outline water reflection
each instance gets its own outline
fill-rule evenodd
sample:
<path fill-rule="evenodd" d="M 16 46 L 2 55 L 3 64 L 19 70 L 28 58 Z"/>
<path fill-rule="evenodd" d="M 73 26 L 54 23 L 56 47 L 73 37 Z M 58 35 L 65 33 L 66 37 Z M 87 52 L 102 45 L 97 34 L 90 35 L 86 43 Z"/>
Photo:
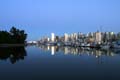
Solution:
<path fill-rule="evenodd" d="M 23 47 L 0 47 L 0 60 L 5 60 L 9 59 L 9 61 L 13 64 L 20 60 L 24 60 L 24 58 L 27 54 L 25 48 Z"/>
<path fill-rule="evenodd" d="M 88 56 L 92 55 L 96 57 L 97 58 L 101 56 L 115 56 L 115 55 L 120 53 L 120 50 L 119 49 L 107 50 L 94 49 L 88 48 L 74 47 L 66 47 L 52 46 L 39 46 L 40 48 L 46 51 L 50 50 L 51 51 L 51 55 L 54 55 L 58 52 L 63 52 L 65 56 L 66 55 L 70 54 L 75 55 L 80 55 L 87 54 Z"/>
<path fill-rule="evenodd" d="M 55 50 L 56 51 L 54 46 L 52 46 L 51 49 L 51 55 L 54 55 L 55 54 Z"/>

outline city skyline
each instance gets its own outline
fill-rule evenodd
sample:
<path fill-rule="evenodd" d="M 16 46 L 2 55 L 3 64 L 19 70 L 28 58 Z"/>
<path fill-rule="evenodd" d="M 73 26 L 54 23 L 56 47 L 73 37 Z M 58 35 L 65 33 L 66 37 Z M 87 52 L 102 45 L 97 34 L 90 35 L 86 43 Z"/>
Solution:
<path fill-rule="evenodd" d="M 102 27 L 102 31 L 104 32 L 106 31 L 111 32 L 111 31 L 115 32 L 119 32 L 120 28 L 119 29 L 120 23 L 119 24 L 120 19 L 120 15 L 119 17 L 120 11 L 119 6 L 120 1 L 118 0 L 105 0 L 107 1 L 101 0 L 58 0 L 43 0 L 45 1 L 37 0 L 22 0 L 18 1 L 14 0 L 7 1 L 5 0 L 1 0 L 0 3 L 0 9 L 1 13 L 0 17 L 0 30 L 8 30 L 13 26 L 18 27 L 16 28 L 24 29 L 28 35 L 27 41 L 28 40 L 38 40 L 41 36 L 48 35 L 53 32 L 54 33 L 58 35 L 61 35 L 65 33 L 69 33 L 80 32 L 86 33 L 91 32 L 96 32 L 97 30 L 101 30 L 100 27 Z"/>
<path fill-rule="evenodd" d="M 61 36 L 54 34 L 56 33 L 51 33 L 51 36 L 43 35 L 45 36 L 43 36 L 38 40 L 36 41 L 41 41 L 45 42 L 43 41 L 48 42 L 58 42 L 62 41 L 66 42 L 73 41 L 77 41 L 81 39 L 85 38 L 89 41 L 87 42 L 91 41 L 89 42 L 99 42 L 97 43 L 101 42 L 100 43 L 103 41 L 106 42 L 110 42 L 108 41 L 113 39 L 113 42 L 115 39 L 115 41 L 120 39 L 120 31 L 119 33 L 111 32 L 103 32 L 97 31 L 95 32 L 89 32 L 86 34 L 81 32 L 73 33 L 67 34 L 69 33 L 65 33 Z"/>

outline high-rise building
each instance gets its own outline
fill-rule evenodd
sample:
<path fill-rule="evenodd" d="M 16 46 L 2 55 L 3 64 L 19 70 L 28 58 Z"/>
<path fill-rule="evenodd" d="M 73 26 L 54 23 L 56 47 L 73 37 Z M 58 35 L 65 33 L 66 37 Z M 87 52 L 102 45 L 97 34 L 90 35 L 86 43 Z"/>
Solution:
<path fill-rule="evenodd" d="M 83 37 L 83 33 L 79 32 L 78 35 L 78 37 L 79 39 Z"/>
<path fill-rule="evenodd" d="M 117 35 L 117 39 L 120 40 L 120 31 Z"/>
<path fill-rule="evenodd" d="M 78 34 L 76 33 L 73 34 L 75 40 L 79 39 L 78 38 Z"/>
<path fill-rule="evenodd" d="M 66 32 L 64 35 L 64 41 L 67 42 L 69 38 L 69 36 Z"/>
<path fill-rule="evenodd" d="M 48 43 L 50 40 L 50 38 L 47 38 Z"/>
<path fill-rule="evenodd" d="M 51 41 L 54 42 L 55 40 L 55 34 L 53 33 L 51 33 Z"/>
<path fill-rule="evenodd" d="M 110 40 L 115 39 L 115 33 L 113 32 L 105 32 L 104 35 L 103 39 L 105 40 L 103 41 L 112 41 Z"/>
<path fill-rule="evenodd" d="M 60 41 L 59 38 L 60 40 L 59 36 L 55 36 L 55 41 L 58 42 Z"/>
<path fill-rule="evenodd" d="M 96 42 L 96 43 L 101 44 L 102 40 L 102 36 L 101 32 L 97 31 L 96 34 L 96 40 L 95 38 Z"/>

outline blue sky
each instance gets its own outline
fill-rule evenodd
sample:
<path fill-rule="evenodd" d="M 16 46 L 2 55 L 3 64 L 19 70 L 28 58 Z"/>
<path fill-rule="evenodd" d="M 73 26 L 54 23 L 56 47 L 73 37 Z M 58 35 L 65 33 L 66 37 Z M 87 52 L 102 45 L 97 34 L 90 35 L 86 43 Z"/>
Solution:
<path fill-rule="evenodd" d="M 103 31 L 110 31 L 119 32 L 120 30 L 120 0 L 0 0 L 0 29 L 5 30 L 9 30 L 12 26 L 16 26 L 17 28 L 24 29 L 28 34 L 29 35 L 27 40 L 36 40 L 40 38 L 42 36 L 46 35 L 50 36 L 50 33 L 53 32 L 57 34 L 57 35 L 61 35 L 65 32 L 69 33 L 76 32 L 82 32 L 84 33 L 97 31 L 100 27 L 101 25 Z"/>

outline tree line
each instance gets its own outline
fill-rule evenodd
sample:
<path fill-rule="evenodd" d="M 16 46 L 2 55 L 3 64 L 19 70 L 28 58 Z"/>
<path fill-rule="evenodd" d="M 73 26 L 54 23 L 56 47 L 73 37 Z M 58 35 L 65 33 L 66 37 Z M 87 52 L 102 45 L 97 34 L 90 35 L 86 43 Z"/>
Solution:
<path fill-rule="evenodd" d="M 1 30 L 0 33 L 0 44 L 16 44 L 14 43 L 19 44 L 20 43 L 21 44 L 25 43 L 25 41 L 27 37 L 27 35 L 24 30 L 20 30 L 14 27 L 13 27 L 9 30 L 11 31 L 5 31 Z"/>

